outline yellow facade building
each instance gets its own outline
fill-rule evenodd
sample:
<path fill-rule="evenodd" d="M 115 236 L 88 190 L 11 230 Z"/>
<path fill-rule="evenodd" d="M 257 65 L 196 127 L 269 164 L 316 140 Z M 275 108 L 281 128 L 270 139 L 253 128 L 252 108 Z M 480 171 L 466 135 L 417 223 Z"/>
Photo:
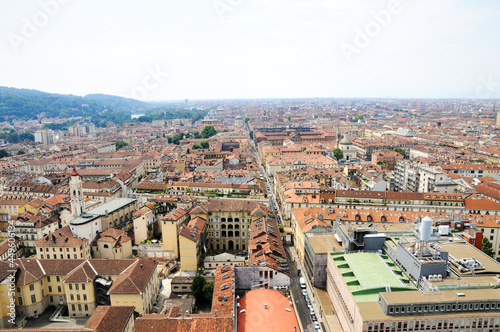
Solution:
<path fill-rule="evenodd" d="M 159 290 L 159 281 L 156 261 L 145 259 L 96 259 L 80 260 L 69 259 L 64 260 L 56 259 L 45 260 L 31 259 L 19 259 L 14 261 L 14 270 L 17 270 L 15 284 L 16 317 L 29 317 L 42 313 L 50 306 L 68 305 L 69 317 L 82 317 L 91 316 L 98 305 L 126 306 L 134 306 L 137 313 L 150 313 Z M 0 265 L 0 276 L 6 273 L 8 266 Z"/>
<path fill-rule="evenodd" d="M 191 211 L 191 218 L 200 217 L 208 221 L 208 225 L 207 229 L 208 235 L 208 249 L 215 250 L 231 251 L 248 250 L 248 242 L 251 223 L 266 214 L 271 212 L 270 208 L 264 204 L 252 201 L 236 200 L 225 200 L 209 200 L 195 207 Z"/>
<path fill-rule="evenodd" d="M 192 218 L 186 226 L 182 226 L 179 232 L 179 243 L 181 266 L 181 270 L 186 271 L 197 271 L 199 265 L 200 266 L 206 252 L 206 245 L 207 235 L 206 230 L 207 224 L 206 220 L 200 217 Z"/>
<path fill-rule="evenodd" d="M 66 226 L 47 235 L 35 242 L 36 252 L 37 259 L 87 259 L 91 258 L 89 239 L 75 237 L 71 231 L 69 226 Z"/>
<path fill-rule="evenodd" d="M 162 237 L 163 249 L 166 251 L 171 251 L 175 253 L 175 257 L 179 259 L 179 250 L 178 233 L 181 227 L 187 223 L 190 219 L 190 213 L 191 209 L 187 207 L 179 207 L 168 214 L 162 218 Z"/>

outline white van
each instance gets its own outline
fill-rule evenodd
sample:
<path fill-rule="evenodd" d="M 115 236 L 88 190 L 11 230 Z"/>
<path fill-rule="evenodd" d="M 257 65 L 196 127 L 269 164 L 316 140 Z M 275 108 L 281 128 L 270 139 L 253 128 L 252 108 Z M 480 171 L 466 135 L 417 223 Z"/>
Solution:
<path fill-rule="evenodd" d="M 305 279 L 302 277 L 299 279 L 299 281 L 301 288 L 305 289 L 306 287 Z"/>

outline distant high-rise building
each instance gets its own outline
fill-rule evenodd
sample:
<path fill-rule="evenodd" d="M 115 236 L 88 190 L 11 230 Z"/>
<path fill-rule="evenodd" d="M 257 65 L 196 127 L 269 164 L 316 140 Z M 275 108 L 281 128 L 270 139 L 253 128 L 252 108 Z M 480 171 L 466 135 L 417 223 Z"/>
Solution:
<path fill-rule="evenodd" d="M 34 135 L 35 137 L 35 142 L 40 143 L 42 143 L 43 146 L 47 146 L 54 143 L 54 135 L 52 130 L 48 129 L 49 130 L 40 130 L 36 131 Z"/>
<path fill-rule="evenodd" d="M 92 123 L 75 123 L 74 125 L 69 128 L 70 135 L 71 134 L 75 136 L 83 136 L 87 135 L 91 137 L 95 137 L 95 125 Z"/>
<path fill-rule="evenodd" d="M 235 117 L 235 124 L 234 122 L 235 128 L 243 128 L 244 124 L 244 122 L 242 117 L 238 115 L 238 116 Z"/>
<path fill-rule="evenodd" d="M 500 112 L 497 112 L 497 118 L 496 122 L 497 126 L 500 126 Z"/>

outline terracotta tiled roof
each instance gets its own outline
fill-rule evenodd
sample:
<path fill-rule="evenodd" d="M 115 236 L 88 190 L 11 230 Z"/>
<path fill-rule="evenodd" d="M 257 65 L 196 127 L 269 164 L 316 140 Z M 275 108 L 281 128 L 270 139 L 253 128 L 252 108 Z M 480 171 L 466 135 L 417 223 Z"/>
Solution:
<path fill-rule="evenodd" d="M 237 332 L 251 332 L 255 331 L 264 332 L 282 332 L 299 331 L 300 329 L 294 308 L 290 303 L 290 300 L 277 290 L 271 289 L 256 289 L 247 292 L 239 301 L 240 306 L 237 315 Z M 254 317 L 259 317 L 259 319 L 254 319 Z"/>
<path fill-rule="evenodd" d="M 86 283 L 94 280 L 98 274 L 88 260 L 87 259 L 69 273 L 66 276 L 63 280 L 64 283 Z"/>
<path fill-rule="evenodd" d="M 200 217 L 196 217 L 192 219 L 191 219 L 187 225 L 183 225 L 180 229 L 179 231 L 179 235 L 183 236 L 188 239 L 192 241 L 197 242 L 206 225 L 206 220 Z"/>
<path fill-rule="evenodd" d="M 79 238 L 75 237 L 71 231 L 69 225 L 64 227 L 56 231 L 45 236 L 35 242 L 35 247 L 39 248 L 40 247 L 75 247 L 80 246 L 84 243 L 89 241 L 85 238 Z"/>
<path fill-rule="evenodd" d="M 465 199 L 465 209 L 470 210 L 500 210 L 500 203 L 498 203 L 482 196 L 478 194 L 474 194 Z"/>
<path fill-rule="evenodd" d="M 133 306 L 105 306 L 99 305 L 95 310 L 90 318 L 85 325 L 85 329 L 91 329 L 96 332 L 124 332 L 127 324 L 132 316 L 133 316 L 135 307 Z"/>
<path fill-rule="evenodd" d="M 171 332 L 233 332 L 233 318 L 208 317 L 197 317 L 193 318 L 193 316 L 183 319 L 171 319 L 167 317 L 150 317 L 154 315 L 146 315 L 135 320 L 134 332 L 168 331 Z"/>
<path fill-rule="evenodd" d="M 64 282 L 84 282 L 92 279 L 97 275 L 118 275 L 117 279 L 113 284 L 112 288 L 118 288 L 123 291 L 131 291 L 128 293 L 134 293 L 134 289 L 139 289 L 142 291 L 152 274 L 156 269 L 156 264 L 154 261 L 145 259 L 92 259 L 86 260 L 78 259 L 56 260 L 18 259 L 13 262 L 18 269 L 19 267 L 19 272 L 16 284 L 21 285 L 25 285 L 39 280 L 45 275 L 60 275 L 65 276 Z M 126 287 L 131 282 L 135 283 L 135 287 Z M 123 280 L 126 284 L 120 285 Z M 143 268 L 139 267 L 142 263 Z"/>
<path fill-rule="evenodd" d="M 262 218 L 255 220 L 251 225 L 249 245 L 249 261 L 251 265 L 262 266 L 266 266 L 281 272 L 288 274 L 290 272 L 283 270 L 280 264 L 286 261 L 286 257 L 281 240 L 280 232 L 275 218 L 263 217 Z"/>
<path fill-rule="evenodd" d="M 155 261 L 146 259 L 139 259 L 130 265 L 126 270 L 121 273 L 113 284 L 108 293 L 111 294 L 135 294 L 142 293 L 145 289 L 150 279 L 152 274 L 155 273 L 157 264 Z"/>

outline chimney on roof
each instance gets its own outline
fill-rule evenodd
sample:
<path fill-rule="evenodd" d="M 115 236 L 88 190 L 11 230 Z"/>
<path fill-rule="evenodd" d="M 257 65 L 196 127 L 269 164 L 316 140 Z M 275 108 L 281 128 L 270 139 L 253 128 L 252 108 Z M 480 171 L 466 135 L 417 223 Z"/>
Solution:
<path fill-rule="evenodd" d="M 144 269 L 143 264 L 140 264 L 141 269 Z"/>

